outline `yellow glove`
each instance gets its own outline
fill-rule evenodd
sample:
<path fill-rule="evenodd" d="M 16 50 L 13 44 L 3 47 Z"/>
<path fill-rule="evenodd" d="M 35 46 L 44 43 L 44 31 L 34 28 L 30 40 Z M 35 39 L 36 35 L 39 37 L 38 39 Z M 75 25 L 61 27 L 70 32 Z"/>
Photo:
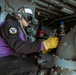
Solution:
<path fill-rule="evenodd" d="M 47 50 L 48 51 L 44 50 L 42 52 L 43 54 L 47 53 L 51 51 L 51 49 Z"/>
<path fill-rule="evenodd" d="M 51 37 L 46 40 L 42 42 L 44 46 L 46 51 L 50 49 L 56 48 L 58 44 L 59 40 L 59 38 L 55 37 Z"/>

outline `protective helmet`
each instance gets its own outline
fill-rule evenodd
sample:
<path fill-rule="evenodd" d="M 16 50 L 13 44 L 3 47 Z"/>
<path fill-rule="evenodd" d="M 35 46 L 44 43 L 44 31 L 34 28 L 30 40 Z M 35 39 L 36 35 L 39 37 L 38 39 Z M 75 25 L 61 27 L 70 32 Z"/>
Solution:
<path fill-rule="evenodd" d="M 60 25 L 63 24 L 65 23 L 62 21 L 60 21 Z"/>
<path fill-rule="evenodd" d="M 17 11 L 16 14 L 21 14 L 23 16 L 21 17 L 25 17 L 24 18 L 27 22 L 32 21 L 33 17 L 34 16 L 32 11 L 29 7 L 24 6 L 20 7 Z"/>

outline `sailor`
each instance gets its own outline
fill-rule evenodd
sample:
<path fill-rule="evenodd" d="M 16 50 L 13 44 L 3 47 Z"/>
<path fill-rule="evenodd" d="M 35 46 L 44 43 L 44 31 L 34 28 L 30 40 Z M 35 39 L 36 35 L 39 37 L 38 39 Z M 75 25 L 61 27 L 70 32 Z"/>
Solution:
<path fill-rule="evenodd" d="M 28 38 L 26 32 L 24 28 L 27 28 L 30 24 L 34 18 L 33 12 L 32 11 L 29 7 L 25 6 L 20 7 L 17 11 L 17 12 L 14 13 L 14 15 L 9 15 L 9 13 L 6 17 L 6 18 L 5 22 L 0 25 L 0 74 L 3 75 L 23 75 L 21 74 L 28 75 L 37 75 L 38 68 L 35 64 L 33 59 L 31 59 L 31 57 L 22 58 L 24 54 L 25 55 L 29 55 L 28 54 L 37 52 L 41 51 L 43 54 L 44 50 L 46 53 L 50 48 L 50 50 L 57 47 L 58 43 L 58 41 L 59 41 L 57 37 L 51 37 L 46 40 L 42 42 L 34 42 L 32 43 L 28 41 Z"/>

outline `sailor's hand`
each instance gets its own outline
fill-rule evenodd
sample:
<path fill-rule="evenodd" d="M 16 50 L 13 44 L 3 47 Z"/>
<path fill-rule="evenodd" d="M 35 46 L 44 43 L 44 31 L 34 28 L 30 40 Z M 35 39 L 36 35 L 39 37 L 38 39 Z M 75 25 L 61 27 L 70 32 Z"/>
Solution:
<path fill-rule="evenodd" d="M 44 54 L 52 51 L 50 50 L 52 49 L 47 49 L 49 50 L 43 50 L 42 53 Z"/>
<path fill-rule="evenodd" d="M 49 37 L 48 39 L 42 42 L 44 46 L 46 51 L 50 50 L 48 49 L 53 49 L 57 47 L 59 40 L 59 38 L 55 37 Z"/>

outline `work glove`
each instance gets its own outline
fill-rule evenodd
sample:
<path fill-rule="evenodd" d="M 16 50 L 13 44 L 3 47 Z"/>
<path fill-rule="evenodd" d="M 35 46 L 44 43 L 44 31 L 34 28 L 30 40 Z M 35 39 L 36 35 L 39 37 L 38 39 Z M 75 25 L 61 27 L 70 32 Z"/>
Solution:
<path fill-rule="evenodd" d="M 49 50 L 43 50 L 42 52 L 43 54 L 47 53 L 51 51 L 51 49 L 47 49 Z"/>
<path fill-rule="evenodd" d="M 59 38 L 55 37 L 49 37 L 48 39 L 42 42 L 45 48 L 46 49 L 41 52 L 43 53 L 44 52 L 48 52 L 50 49 L 50 52 L 52 48 L 53 49 L 57 47 L 59 40 Z"/>

